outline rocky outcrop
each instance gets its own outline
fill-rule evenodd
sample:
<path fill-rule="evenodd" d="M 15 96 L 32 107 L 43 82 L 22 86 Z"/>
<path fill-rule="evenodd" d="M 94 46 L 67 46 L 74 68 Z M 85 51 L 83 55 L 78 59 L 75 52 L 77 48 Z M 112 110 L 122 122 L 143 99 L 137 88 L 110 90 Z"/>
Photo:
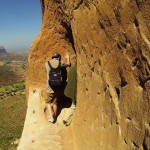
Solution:
<path fill-rule="evenodd" d="M 44 71 L 44 64 L 51 56 L 53 52 L 58 51 L 62 54 L 62 59 L 67 50 L 72 54 L 76 53 L 77 57 L 78 71 L 78 83 L 77 106 L 75 115 L 74 115 L 69 134 L 73 136 L 74 149 L 81 150 L 106 150 L 115 149 L 119 150 L 132 149 L 142 149 L 146 150 L 150 149 L 150 78 L 150 0 L 117 1 L 87 0 L 62 1 L 64 0 L 41 0 L 43 19 L 41 32 L 33 44 L 31 49 L 29 58 L 27 82 L 29 92 L 35 89 L 44 87 L 46 79 Z"/>
<path fill-rule="evenodd" d="M 0 56 L 2 54 L 6 54 L 6 51 L 4 47 L 2 46 L 0 46 Z"/>

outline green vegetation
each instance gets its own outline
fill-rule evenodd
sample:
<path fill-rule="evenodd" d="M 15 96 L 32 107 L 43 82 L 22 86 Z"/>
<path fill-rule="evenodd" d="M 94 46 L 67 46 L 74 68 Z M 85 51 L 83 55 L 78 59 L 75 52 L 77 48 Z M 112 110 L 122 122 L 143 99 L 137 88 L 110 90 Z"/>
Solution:
<path fill-rule="evenodd" d="M 11 143 L 17 139 L 20 139 L 23 128 L 24 120 L 25 120 L 26 106 L 25 95 L 16 95 L 14 96 L 8 97 L 4 100 L 0 100 L 0 149 L 4 150 L 8 150 L 10 147 L 14 147 L 17 145 L 14 145 Z"/>
<path fill-rule="evenodd" d="M 24 82 L 22 83 L 17 83 L 12 85 L 6 86 L 4 86 L 0 88 L 0 92 L 5 92 L 3 93 L 8 92 L 12 92 L 22 90 L 26 89 L 25 88 L 25 83 Z"/>
<path fill-rule="evenodd" d="M 15 82 L 17 79 L 17 74 L 16 76 L 15 72 L 12 71 L 11 68 L 5 65 L 4 66 L 0 66 L 0 87 L 3 85 L 9 85 L 15 83 Z"/>
<path fill-rule="evenodd" d="M 27 52 L 23 52 L 21 53 L 11 53 L 13 54 L 9 53 L 4 55 L 0 55 L 0 87 L 8 85 L 11 85 L 17 83 L 24 82 L 25 80 L 25 76 L 26 68 L 27 64 L 28 54 Z"/>
<path fill-rule="evenodd" d="M 22 83 L 17 83 L 13 85 L 13 88 L 17 90 L 21 90 L 25 89 L 25 83 L 24 82 Z"/>
<path fill-rule="evenodd" d="M 23 93 L 24 93 L 25 85 L 24 81 L 23 83 L 17 83 L 12 85 L 6 86 L 1 87 L 0 90 L 0 99 L 3 99 L 7 97 L 7 96 L 20 95 Z"/>
<path fill-rule="evenodd" d="M 15 141 L 20 139 L 23 128 L 24 121 L 25 119 L 26 107 L 26 103 L 24 91 L 25 87 L 25 76 L 27 63 L 28 53 L 17 53 L 13 54 L 10 54 L 0 55 L 0 150 L 12 150 L 16 149 Z"/>
<path fill-rule="evenodd" d="M 6 63 L 1 66 L 0 67 L 0 87 L 8 85 L 11 85 L 16 83 L 25 81 L 26 64 L 26 63 L 27 62 L 4 62 Z"/>

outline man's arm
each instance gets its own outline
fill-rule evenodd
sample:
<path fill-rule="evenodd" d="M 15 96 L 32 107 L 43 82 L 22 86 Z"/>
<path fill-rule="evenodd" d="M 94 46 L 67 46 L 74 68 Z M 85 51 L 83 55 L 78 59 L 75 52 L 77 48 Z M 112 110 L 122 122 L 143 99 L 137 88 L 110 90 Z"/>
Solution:
<path fill-rule="evenodd" d="M 47 61 L 45 64 L 45 68 L 47 77 L 47 81 L 49 81 L 49 70 L 50 72 L 49 66 Z"/>
<path fill-rule="evenodd" d="M 70 57 L 69 53 L 67 53 L 65 59 L 66 57 L 67 61 L 66 65 L 69 66 L 71 65 L 70 61 Z"/>

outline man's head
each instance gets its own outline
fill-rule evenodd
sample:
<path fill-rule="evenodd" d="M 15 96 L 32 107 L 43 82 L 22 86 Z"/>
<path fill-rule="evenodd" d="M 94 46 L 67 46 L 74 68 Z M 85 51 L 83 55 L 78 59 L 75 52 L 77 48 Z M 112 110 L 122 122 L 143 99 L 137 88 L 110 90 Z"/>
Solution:
<path fill-rule="evenodd" d="M 55 53 L 52 57 L 52 59 L 56 58 L 54 59 L 59 59 L 60 60 L 61 59 L 61 55 L 59 53 Z"/>

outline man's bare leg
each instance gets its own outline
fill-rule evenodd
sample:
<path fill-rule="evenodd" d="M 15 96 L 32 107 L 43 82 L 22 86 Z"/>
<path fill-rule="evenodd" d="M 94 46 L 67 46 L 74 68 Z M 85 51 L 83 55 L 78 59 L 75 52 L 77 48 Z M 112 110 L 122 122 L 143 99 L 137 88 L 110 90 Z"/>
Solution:
<path fill-rule="evenodd" d="M 55 119 L 54 120 L 55 114 L 52 106 L 49 102 L 47 105 L 48 113 L 49 111 L 48 121 L 53 123 Z"/>
<path fill-rule="evenodd" d="M 57 104 L 53 104 L 53 111 L 56 118 L 57 115 L 58 108 Z"/>

